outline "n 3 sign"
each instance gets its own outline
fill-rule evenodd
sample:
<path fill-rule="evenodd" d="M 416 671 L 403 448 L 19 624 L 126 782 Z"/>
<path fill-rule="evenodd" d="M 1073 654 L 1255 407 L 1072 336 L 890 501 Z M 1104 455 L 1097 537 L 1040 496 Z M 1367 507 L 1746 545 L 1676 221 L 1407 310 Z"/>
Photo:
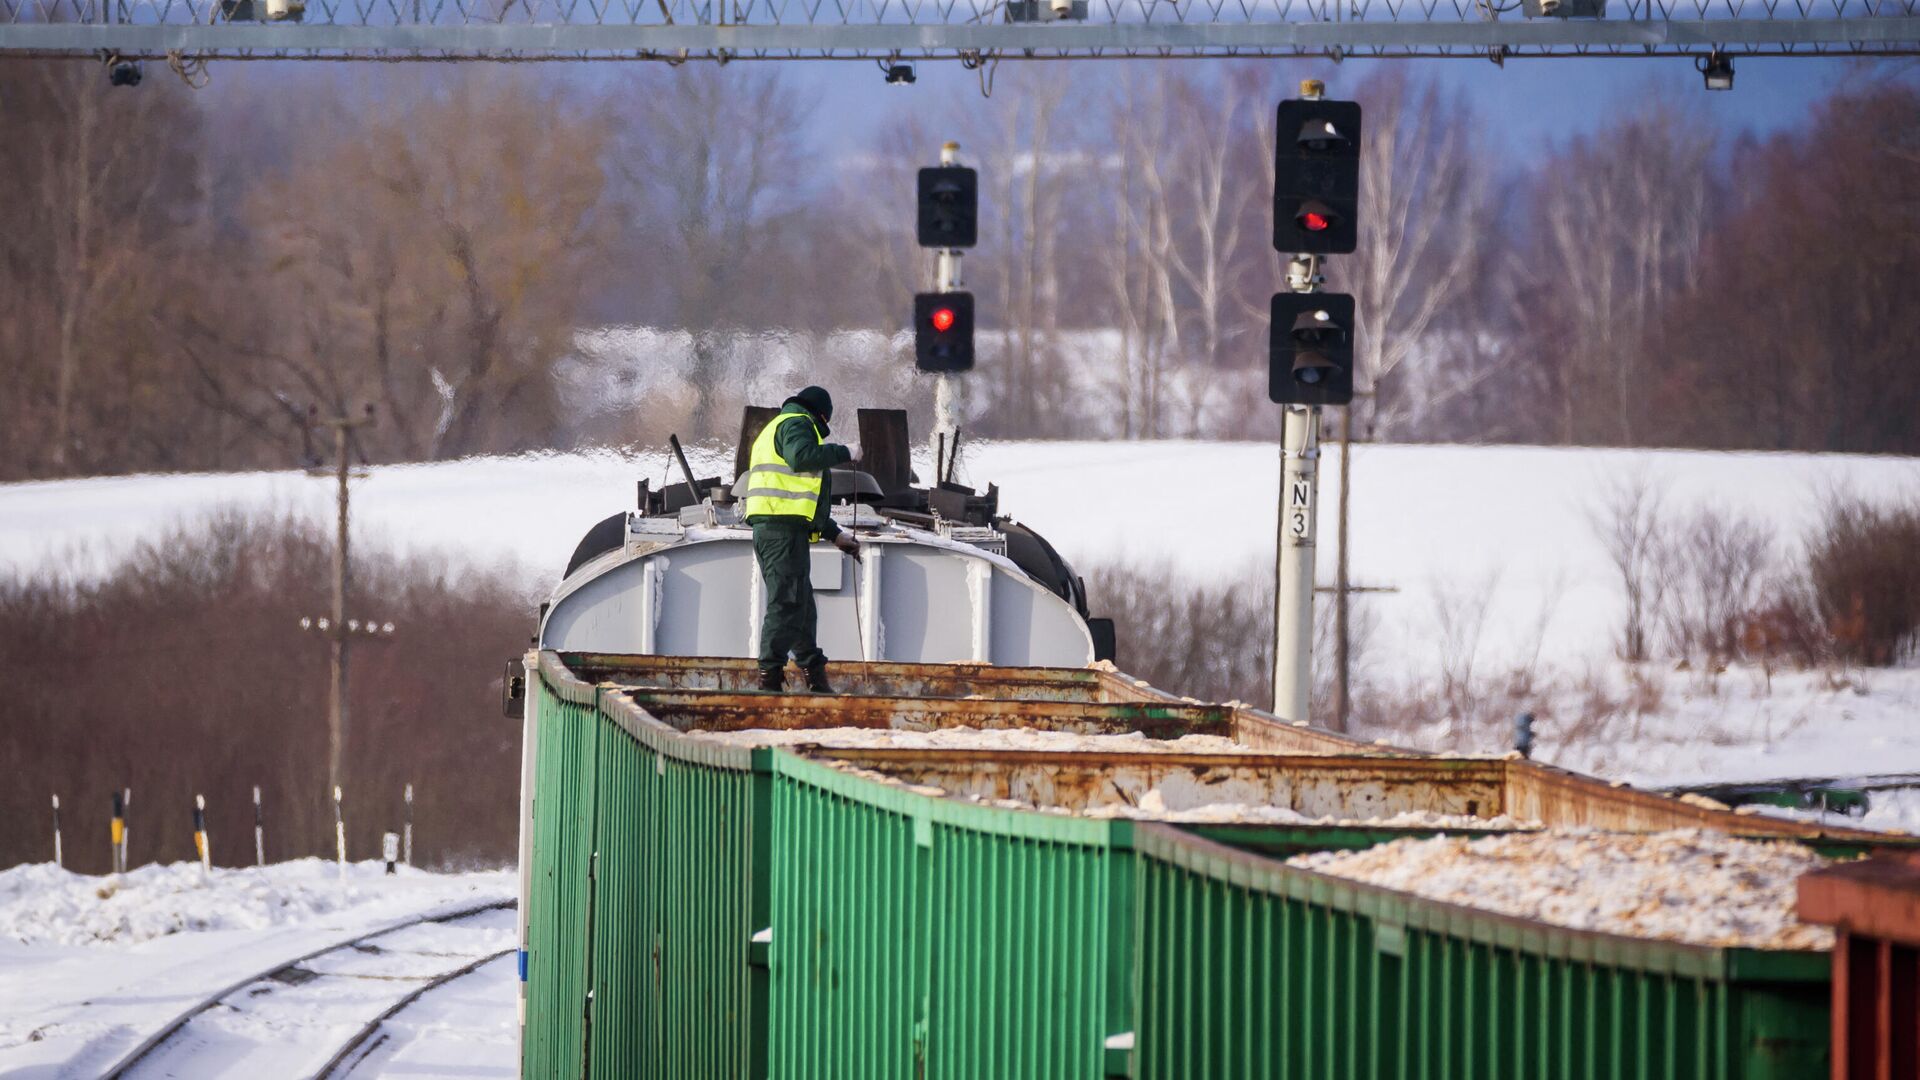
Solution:
<path fill-rule="evenodd" d="M 1276 250 L 1286 254 L 1352 254 L 1357 244 L 1357 210 L 1362 108 L 1355 102 L 1318 100 L 1287 100 L 1278 105 L 1276 134 L 1273 242 Z"/>

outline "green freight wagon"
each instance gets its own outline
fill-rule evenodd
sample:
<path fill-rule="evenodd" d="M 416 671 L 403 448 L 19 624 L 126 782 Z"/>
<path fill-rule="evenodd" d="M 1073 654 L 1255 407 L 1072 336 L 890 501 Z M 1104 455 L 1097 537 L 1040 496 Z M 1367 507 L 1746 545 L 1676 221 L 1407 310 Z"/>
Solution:
<path fill-rule="evenodd" d="M 1433 829 L 1165 825 L 1088 815 L 1102 773 L 1124 784 L 1127 769 L 1239 770 L 1314 807 L 1385 805 L 1631 830 L 1706 827 L 1859 851 L 1881 837 L 1720 811 L 1513 760 L 1427 758 L 1280 723 L 1256 710 L 1173 699 L 1112 671 L 882 663 L 837 666 L 843 697 L 746 693 L 752 667 L 739 660 L 540 652 L 526 660 L 527 787 L 523 798 L 523 1075 L 530 1077 L 836 1076 L 1786 1077 L 1826 1068 L 1827 955 L 1706 948 L 1572 931 L 1437 903 L 1284 865 L 1277 856 L 1314 847 L 1352 847 Z M 1229 736 L 1256 754 L 1058 753 L 1053 810 L 997 805 L 1040 766 L 1033 751 L 812 747 L 801 732 L 828 727 L 959 728 Z M 785 728 L 786 747 L 690 734 Z M 966 777 L 974 798 L 949 794 L 955 777 Z"/>

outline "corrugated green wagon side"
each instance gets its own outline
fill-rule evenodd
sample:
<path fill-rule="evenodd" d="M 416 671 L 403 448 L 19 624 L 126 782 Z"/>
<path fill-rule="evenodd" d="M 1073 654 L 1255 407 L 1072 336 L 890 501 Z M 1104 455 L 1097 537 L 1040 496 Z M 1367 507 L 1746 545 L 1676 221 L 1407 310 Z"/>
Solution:
<path fill-rule="evenodd" d="M 931 794 L 921 773 L 967 753 L 879 751 L 825 758 L 685 737 L 687 689 L 591 685 L 545 653 L 532 700 L 536 754 L 527 895 L 528 975 L 523 1074 L 530 1077 L 828 1076 L 1033 1077 L 1710 1077 L 1734 1080 L 1820 1075 L 1827 1053 L 1827 956 L 1700 948 L 1565 931 L 1297 870 L 1267 855 L 1318 846 L 1363 847 L 1398 835 L 1385 830 L 1203 827 L 1245 851 L 1173 827 L 999 808 Z M 950 690 L 972 674 L 906 672 Z M 765 711 L 762 701 L 738 700 L 700 707 Z M 847 768 L 900 770 L 891 783 Z M 940 708 L 982 710 L 979 701 L 955 700 Z M 874 682 L 878 697 L 901 688 Z"/>
<path fill-rule="evenodd" d="M 536 791 L 532 822 L 534 861 L 526 881 L 526 1020 L 522 1035 L 522 1073 L 526 1076 L 577 1075 L 584 1063 L 585 1005 L 588 986 L 587 953 L 582 945 L 591 925 L 589 876 L 593 860 L 595 815 L 594 782 L 598 764 L 597 744 L 602 723 L 594 689 L 570 679 L 532 678 L 532 704 L 537 720 Z"/>
<path fill-rule="evenodd" d="M 523 1075 L 620 1077 L 757 1076 L 765 1074 L 765 968 L 751 963 L 752 936 L 767 923 L 767 821 L 770 751 L 687 741 L 645 714 L 618 688 L 589 686 L 547 661 L 538 680 L 538 780 L 533 811 L 535 840 L 528 903 L 528 1015 L 523 1037 Z"/>
<path fill-rule="evenodd" d="M 1316 874 L 1203 840 L 1175 829 L 1142 825 L 1137 832 L 1135 1077 L 1405 1078 L 1492 1080 L 1510 1077 L 1771 1080 L 1824 1075 L 1827 1057 L 1827 954 L 1709 948 L 1560 929 Z"/>
<path fill-rule="evenodd" d="M 774 758 L 771 1076 L 1098 1077 L 1107 1074 L 1107 1038 L 1127 1026 L 1132 863 L 1127 847 L 1132 823 L 1015 812 L 933 798 L 783 752 Z"/>

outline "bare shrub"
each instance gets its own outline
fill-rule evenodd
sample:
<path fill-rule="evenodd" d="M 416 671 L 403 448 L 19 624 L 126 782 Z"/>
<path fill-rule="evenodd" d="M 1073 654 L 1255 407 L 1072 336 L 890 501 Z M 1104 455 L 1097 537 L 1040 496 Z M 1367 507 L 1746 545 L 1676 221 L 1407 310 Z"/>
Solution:
<path fill-rule="evenodd" d="M 1913 657 L 1920 644 L 1920 500 L 1892 506 L 1871 504 L 1853 495 L 1836 494 L 1826 499 L 1821 528 L 1807 540 L 1806 576 L 1812 599 L 1837 654 L 1844 660 L 1872 666 L 1885 665 Z"/>
<path fill-rule="evenodd" d="M 1338 654 L 1335 622 L 1332 610 L 1334 598 L 1330 593 L 1316 597 L 1311 681 L 1310 718 L 1314 724 L 1339 731 L 1335 696 L 1338 667 Z M 1378 625 L 1378 612 L 1365 602 L 1365 594 L 1350 595 L 1348 616 L 1349 692 L 1355 699 L 1365 695 L 1373 635 Z M 1351 728 L 1353 714 L 1350 708 L 1348 721 Z"/>
<path fill-rule="evenodd" d="M 1436 586 L 1433 596 L 1433 614 L 1436 626 L 1435 642 L 1439 655 L 1442 697 L 1456 718 L 1467 720 L 1476 699 L 1475 669 L 1490 603 L 1498 585 L 1497 569 L 1472 582 L 1450 581 Z"/>
<path fill-rule="evenodd" d="M 48 795 L 61 795 L 69 869 L 105 872 L 111 792 L 132 787 L 130 859 L 136 863 L 193 858 L 191 811 L 194 795 L 205 794 L 214 859 L 225 865 L 252 863 L 251 786 L 263 788 L 269 859 L 331 853 L 331 805 L 326 790 L 327 648 L 299 619 L 326 611 L 330 581 L 330 529 L 306 521 L 250 518 L 229 511 L 151 538 L 106 578 L 95 582 L 0 580 L 0 649 L 15 676 L 0 703 L 0 756 L 17 782 L 0 785 L 0 865 L 51 858 Z M 531 622 L 530 606 L 504 575 L 422 558 L 395 559 L 360 543 L 349 612 L 396 623 L 391 638 L 359 646 L 353 654 L 345 802 L 350 856 L 377 852 L 380 833 L 398 827 L 404 784 L 416 784 L 416 860 L 428 864 L 510 861 L 515 851 L 519 726 L 498 714 L 502 662 L 523 649 Z"/>
<path fill-rule="evenodd" d="M 1120 567 L 1099 568 L 1088 575 L 1088 590 L 1095 611 L 1115 618 L 1119 667 L 1163 690 L 1208 701 L 1240 700 L 1265 707 L 1271 703 L 1273 590 L 1270 576 L 1251 573 L 1227 585 L 1193 585 L 1168 568 Z"/>
<path fill-rule="evenodd" d="M 1667 582 L 1660 614 L 1670 647 L 1676 655 L 1714 666 L 1738 655 L 1744 616 L 1756 608 L 1775 564 L 1775 537 L 1765 524 L 1720 507 L 1702 507 L 1675 524 L 1662 547 Z"/>
<path fill-rule="evenodd" d="M 1531 699 L 1538 694 L 1539 659 L 1541 647 L 1546 639 L 1548 629 L 1557 615 L 1565 594 L 1568 581 L 1563 568 L 1544 584 L 1532 620 L 1526 627 L 1525 652 L 1506 674 L 1506 691 L 1509 698 L 1519 701 Z"/>
<path fill-rule="evenodd" d="M 1643 662 L 1650 654 L 1650 631 L 1660 609 L 1666 582 L 1662 562 L 1665 539 L 1665 487 L 1643 472 L 1633 472 L 1612 481 L 1588 510 L 1588 519 L 1612 564 L 1620 575 L 1626 606 L 1620 641 L 1620 657 L 1630 662 Z"/>
<path fill-rule="evenodd" d="M 1612 723 L 1621 713 L 1625 703 L 1608 684 L 1602 673 L 1590 666 L 1574 684 L 1570 698 L 1572 705 L 1567 715 L 1559 717 L 1557 742 L 1562 745 L 1574 745 L 1606 738 Z"/>

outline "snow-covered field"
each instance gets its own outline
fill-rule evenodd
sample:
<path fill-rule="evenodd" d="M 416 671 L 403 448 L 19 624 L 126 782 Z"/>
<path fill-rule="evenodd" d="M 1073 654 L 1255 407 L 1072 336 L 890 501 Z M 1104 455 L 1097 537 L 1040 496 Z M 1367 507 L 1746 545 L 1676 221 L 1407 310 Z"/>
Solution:
<path fill-rule="evenodd" d="M 307 859 L 255 869 L 218 869 L 205 876 L 197 864 L 149 865 L 115 878 L 76 875 L 42 863 L 0 870 L 0 1076 L 93 1077 L 196 1001 L 243 978 L 305 954 L 426 913 L 447 912 L 514 897 L 517 881 L 507 870 L 438 875 L 410 870 L 388 877 L 378 862 L 351 864 L 343 881 L 333 863 Z M 482 1040 L 493 1039 L 501 1016 L 512 1017 L 513 998 L 510 986 L 493 1014 L 474 1018 Z"/>
<path fill-rule="evenodd" d="M 1353 464 L 1352 571 L 1356 583 L 1395 589 L 1356 600 L 1371 631 L 1362 659 L 1363 675 L 1379 684 L 1429 684 L 1465 636 L 1487 713 L 1534 711 L 1544 716 L 1538 754 L 1548 760 L 1648 784 L 1920 770 L 1920 672 L 1776 673 L 1769 686 L 1757 672 L 1736 669 L 1711 680 L 1655 663 L 1631 672 L 1613 658 L 1624 601 L 1591 517 L 1613 484 L 1639 477 L 1662 491 L 1670 513 L 1715 506 L 1773 527 L 1787 553 L 1818 520 L 1822 498 L 1837 489 L 1876 499 L 1920 495 L 1920 461 L 1893 457 L 1509 447 L 1382 445 L 1357 448 Z M 1123 563 L 1165 570 L 1195 583 L 1256 585 L 1270 578 L 1279 462 L 1270 443 L 1165 442 L 975 443 L 963 457 L 962 478 L 1000 484 L 1003 510 L 1040 530 L 1080 569 Z M 635 480 L 668 478 L 665 452 L 538 455 L 378 468 L 355 488 L 356 525 L 368 540 L 404 550 L 435 551 L 519 568 L 533 593 L 551 586 L 579 538 L 600 518 L 631 505 Z M 325 520 L 332 510 L 330 482 L 296 472 L 93 479 L 0 486 L 0 572 L 96 574 L 142 536 L 220 506 L 289 511 Z M 1505 749 L 1506 731 L 1438 719 L 1414 732 L 1415 743 L 1473 751 Z M 1323 458 L 1319 516 L 1322 581 L 1331 573 L 1339 457 L 1334 449 Z M 692 451 L 697 474 L 729 474 L 732 448 L 708 447 Z M 1454 617 L 1485 598 L 1473 635 L 1442 632 L 1443 608 Z M 1612 702 L 1612 720 L 1577 730 L 1567 721 L 1602 700 Z M 1531 697 L 1501 698 L 1516 667 L 1533 672 Z"/>
<path fill-rule="evenodd" d="M 1665 488 L 1669 507 L 1712 506 L 1752 514 L 1794 540 L 1815 520 L 1821 496 L 1839 487 L 1868 497 L 1920 494 L 1920 460 L 1865 456 L 1497 447 L 1383 445 L 1357 447 L 1353 466 L 1352 565 L 1356 582 L 1400 590 L 1366 599 L 1378 618 L 1374 651 L 1412 669 L 1432 661 L 1436 598 L 1465 589 L 1492 594 L 1480 647 L 1489 659 L 1532 655 L 1555 665 L 1609 657 L 1622 599 L 1588 514 L 1618 478 L 1641 475 Z M 1262 443 L 1165 442 L 976 443 L 963 457 L 962 478 L 1000 484 L 1002 509 L 1037 529 L 1081 569 L 1118 563 L 1166 568 L 1196 582 L 1256 581 L 1270 576 L 1279 467 L 1277 448 Z M 369 540 L 405 550 L 433 550 L 524 566 L 531 588 L 553 584 L 575 544 L 595 521 L 632 504 L 635 480 L 667 478 L 667 455 L 602 452 L 474 459 L 438 464 L 378 467 L 355 487 L 356 524 Z M 0 571 L 98 573 L 140 537 L 220 506 L 283 510 L 327 521 L 332 511 L 332 481 L 291 472 L 110 478 L 0 485 Z M 1337 448 L 1324 456 L 1319 512 L 1323 580 L 1329 576 L 1337 496 Z M 691 453 L 697 474 L 730 473 L 732 448 L 707 447 Z"/>

